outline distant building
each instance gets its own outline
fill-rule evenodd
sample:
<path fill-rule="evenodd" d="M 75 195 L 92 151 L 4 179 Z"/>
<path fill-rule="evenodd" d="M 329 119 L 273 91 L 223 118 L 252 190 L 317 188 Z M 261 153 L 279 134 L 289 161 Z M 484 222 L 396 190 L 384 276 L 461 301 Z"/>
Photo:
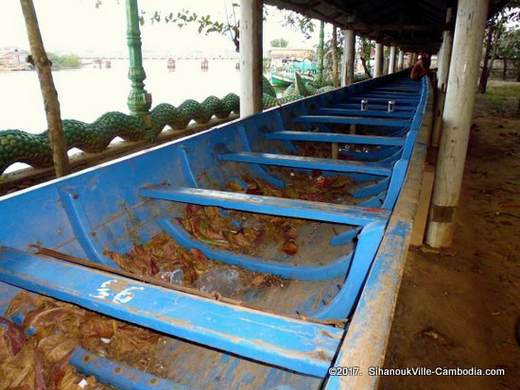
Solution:
<path fill-rule="evenodd" d="M 278 48 L 274 48 L 269 51 L 270 55 L 273 60 L 280 59 L 312 59 L 314 56 L 314 51 L 309 49 L 300 49 Z"/>
<path fill-rule="evenodd" d="M 26 69 L 30 69 L 32 67 L 27 61 L 27 57 L 31 54 L 27 51 L 22 49 L 13 48 L 15 49 L 0 49 L 0 68 L 4 68 L 10 70 Z"/>

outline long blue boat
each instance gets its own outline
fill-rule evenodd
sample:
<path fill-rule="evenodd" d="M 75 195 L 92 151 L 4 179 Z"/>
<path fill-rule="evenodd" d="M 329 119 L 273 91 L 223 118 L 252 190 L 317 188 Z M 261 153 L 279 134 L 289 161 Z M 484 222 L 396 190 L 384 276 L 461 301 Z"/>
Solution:
<path fill-rule="evenodd" d="M 404 72 L 319 94 L 245 118 L 0 198 L 0 313 L 5 313 L 13 298 L 23 290 L 80 306 L 85 309 L 167 335 L 167 343 L 155 352 L 167 363 L 163 378 L 129 365 L 123 372 L 113 368 L 121 363 L 104 357 L 85 358 L 94 352 L 77 347 L 70 362 L 79 370 L 117 388 L 232 388 L 295 389 L 340 388 L 342 379 L 333 368 L 351 363 L 354 356 L 372 357 L 368 340 L 372 337 L 376 354 L 384 353 L 384 333 L 389 331 L 398 285 L 409 226 L 396 220 L 395 209 L 410 174 L 410 162 L 420 146 L 418 139 L 428 101 L 428 81 L 411 81 Z M 186 270 L 161 281 L 122 269 L 120 259 L 159 236 L 209 264 L 196 276 L 201 283 L 185 284 Z M 242 251 L 238 240 L 255 231 L 255 246 Z M 293 191 L 296 180 L 309 184 L 309 194 Z M 204 229 L 219 233 L 213 240 L 201 238 Z M 270 229 L 286 238 L 265 239 Z M 199 217 L 205 213 L 220 221 L 218 225 Z M 323 190 L 309 196 L 311 185 Z M 367 110 L 361 110 L 361 100 L 368 100 Z M 222 220 L 234 228 L 226 232 Z M 23 321 L 19 312 L 15 322 Z"/>

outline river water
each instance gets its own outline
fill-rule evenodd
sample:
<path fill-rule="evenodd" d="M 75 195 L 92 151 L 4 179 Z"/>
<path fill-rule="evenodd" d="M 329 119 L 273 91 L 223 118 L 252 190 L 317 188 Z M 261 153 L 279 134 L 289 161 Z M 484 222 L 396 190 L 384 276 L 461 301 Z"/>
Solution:
<path fill-rule="evenodd" d="M 60 101 L 62 118 L 92 122 L 105 112 L 116 111 L 128 112 L 126 102 L 130 86 L 127 76 L 128 61 L 123 60 L 113 60 L 111 69 L 99 69 L 89 66 L 85 66 L 79 69 L 54 71 L 53 75 Z M 200 71 L 200 60 L 177 60 L 176 70 L 172 72 L 168 71 L 165 60 L 145 60 L 144 65 L 147 76 L 145 83 L 147 91 L 152 93 L 153 106 L 166 102 L 176 106 L 188 99 L 194 99 L 200 102 L 212 94 L 220 98 L 231 92 L 239 94 L 239 72 L 234 68 L 238 60 L 209 60 L 209 71 Z M 0 130 L 19 129 L 34 133 L 40 133 L 47 127 L 42 99 L 36 71 L 18 71 L 16 72 L 0 72 Z"/>
<path fill-rule="evenodd" d="M 128 69 L 128 62 L 124 60 L 113 60 L 111 69 L 102 69 L 86 66 L 79 69 L 54 71 L 53 75 L 60 102 L 62 118 L 93 122 L 101 115 L 110 111 L 129 112 L 126 103 L 130 87 L 130 82 L 127 77 Z M 194 99 L 200 102 L 212 94 L 220 98 L 231 92 L 239 93 L 240 83 L 239 72 L 235 67 L 237 60 L 210 60 L 208 71 L 201 71 L 200 60 L 177 60 L 175 71 L 168 71 L 165 60 L 145 60 L 144 65 L 147 76 L 145 83 L 146 90 L 152 94 L 152 107 L 160 103 L 169 103 L 177 106 L 187 99 Z M 0 130 L 18 129 L 33 133 L 40 133 L 47 128 L 42 97 L 36 71 L 17 71 L 15 72 L 0 72 Z M 11 172 L 28 166 L 22 163 L 15 163 L 8 168 L 6 172 Z M 74 148 L 68 151 L 70 156 L 80 151 Z M 117 138 L 112 142 L 120 142 Z"/>

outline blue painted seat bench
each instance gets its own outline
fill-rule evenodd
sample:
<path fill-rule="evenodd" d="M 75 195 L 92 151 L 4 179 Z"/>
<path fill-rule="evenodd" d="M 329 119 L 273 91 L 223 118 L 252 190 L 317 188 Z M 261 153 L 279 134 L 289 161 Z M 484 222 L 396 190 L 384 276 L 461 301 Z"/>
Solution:
<path fill-rule="evenodd" d="M 223 388 L 235 388 L 254 382 L 256 388 L 316 389 L 322 385 L 345 337 L 380 245 L 387 233 L 387 226 L 402 189 L 425 110 L 428 88 L 427 81 L 411 82 L 403 72 L 378 79 L 369 80 L 289 104 L 73 174 L 69 176 L 0 198 L 0 313 L 4 313 L 14 295 L 22 289 L 66 302 L 169 335 L 167 345 L 156 353 L 171 364 L 166 378 L 157 378 L 128 366 L 140 388 L 204 388 L 218 379 Z M 252 284 L 234 292 L 232 300 L 222 300 L 218 283 L 212 296 L 171 284 L 171 288 L 119 275 L 117 264 L 107 253 L 128 254 L 136 245 L 145 244 L 159 234 L 165 234 L 187 251 L 197 251 L 227 269 L 282 278 L 279 284 L 259 287 Z M 197 238 L 180 222 L 188 207 L 216 207 L 219 213 L 237 224 L 239 229 L 249 222 L 282 219 L 296 223 L 298 251 L 290 255 L 280 251 L 278 243 L 262 242 L 250 253 L 224 248 Z M 288 198 L 285 191 L 296 174 L 309 179 L 317 172 L 322 180 L 343 178 L 345 196 L 326 201 Z M 301 146 L 339 144 L 345 147 L 340 159 L 304 155 Z M 111 384 L 123 379 L 107 368 L 114 364 L 83 365 L 77 358 L 72 363 Z M 230 181 L 244 188 L 244 177 L 266 182 L 278 196 L 264 195 L 229 188 Z M 36 245 L 104 266 L 99 269 L 36 253 L 32 246 Z M 368 98 L 369 111 L 360 111 L 360 99 Z M 387 100 L 395 100 L 395 111 L 387 112 Z M 90 353 L 77 349 L 78 357 Z M 358 127 L 356 133 L 351 133 L 352 124 Z M 145 385 L 153 380 L 157 387 Z"/>

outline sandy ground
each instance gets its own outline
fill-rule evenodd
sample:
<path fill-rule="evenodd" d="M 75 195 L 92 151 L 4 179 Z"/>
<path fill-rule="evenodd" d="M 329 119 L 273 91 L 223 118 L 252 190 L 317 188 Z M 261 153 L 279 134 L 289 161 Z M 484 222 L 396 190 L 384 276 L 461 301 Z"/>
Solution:
<path fill-rule="evenodd" d="M 515 339 L 515 322 L 520 316 L 520 118 L 514 117 L 520 95 L 520 83 L 493 83 L 488 95 L 478 95 L 476 113 L 472 129 L 460 205 L 457 214 L 457 228 L 453 247 L 439 254 L 433 253 L 426 248 L 417 248 L 410 250 L 396 310 L 396 314 L 390 338 L 385 367 L 458 367 L 505 368 L 506 376 L 483 377 L 383 377 L 380 383 L 380 389 L 520 389 L 520 346 Z"/>

